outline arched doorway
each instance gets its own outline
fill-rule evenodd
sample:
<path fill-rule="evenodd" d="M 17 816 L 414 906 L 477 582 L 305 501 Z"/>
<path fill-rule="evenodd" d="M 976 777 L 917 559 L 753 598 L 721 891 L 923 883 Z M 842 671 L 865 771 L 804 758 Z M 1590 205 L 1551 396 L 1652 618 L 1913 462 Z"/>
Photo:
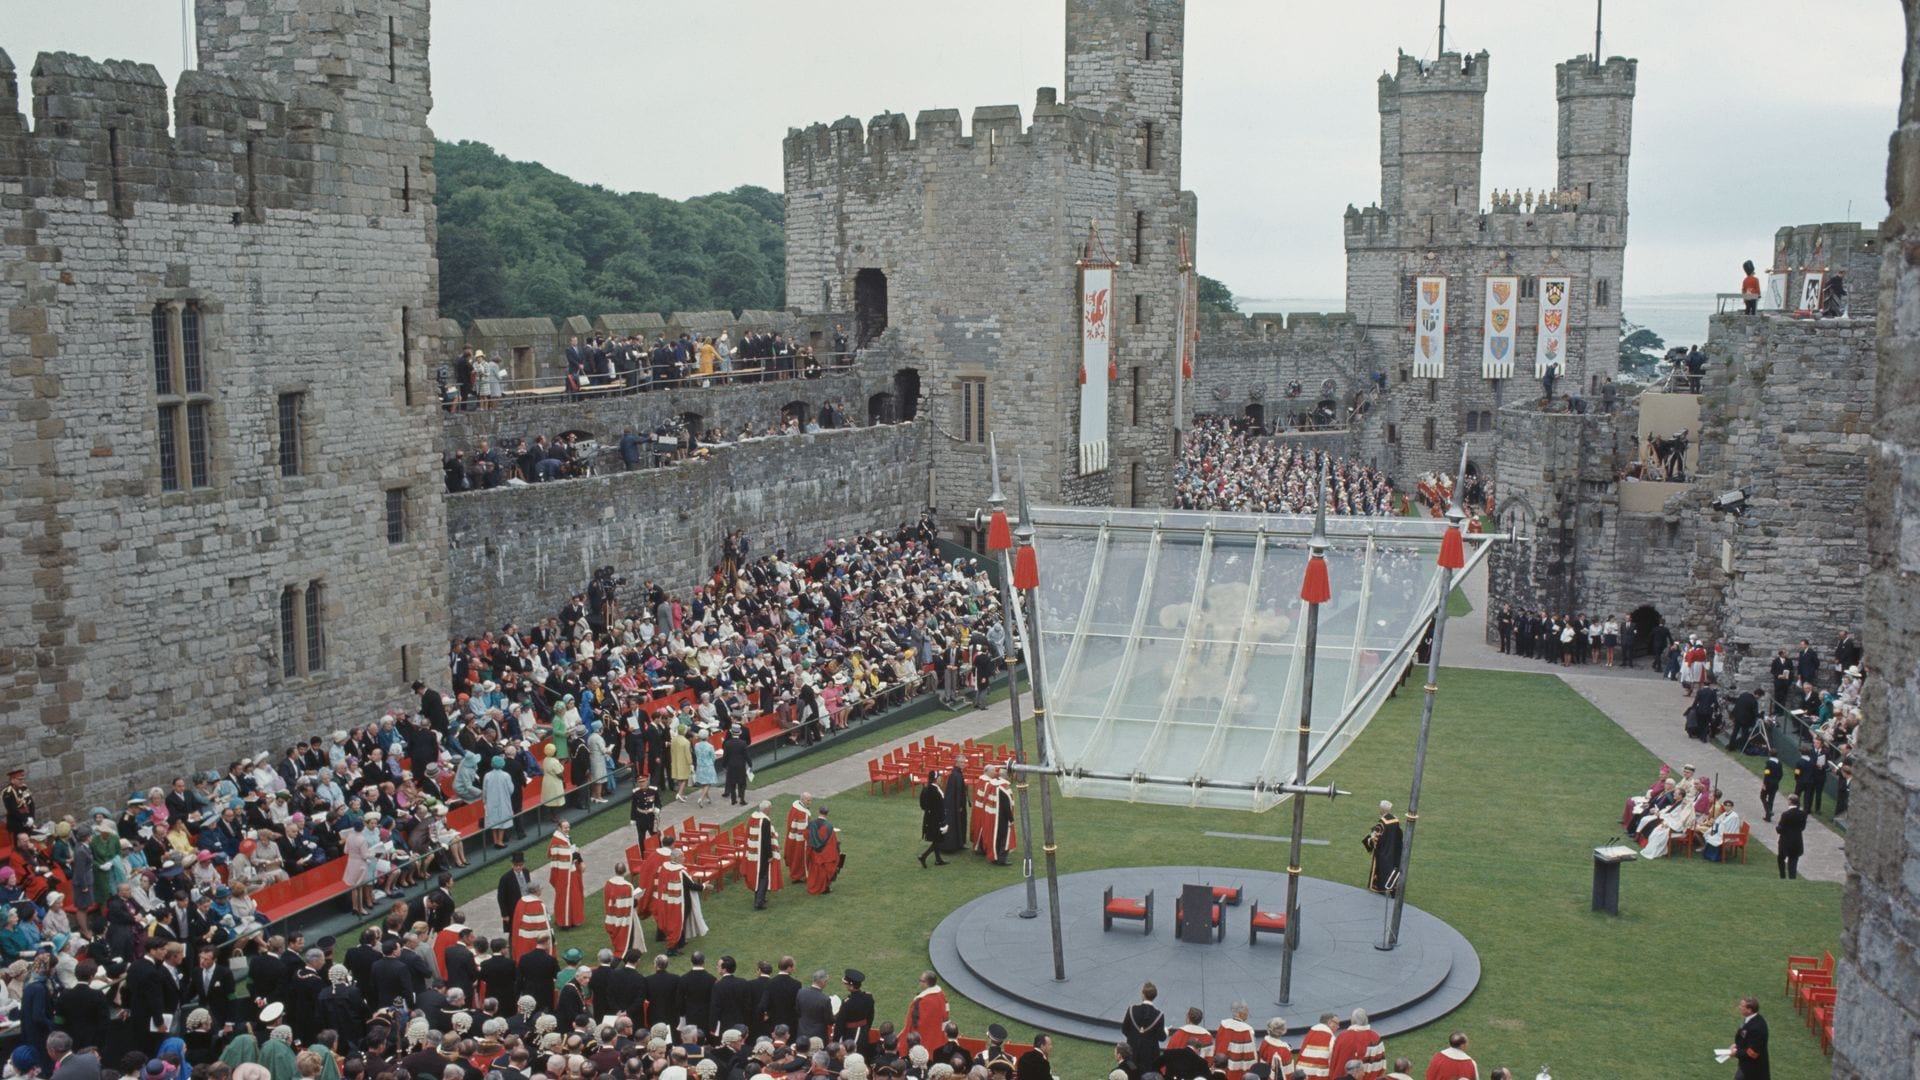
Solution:
<path fill-rule="evenodd" d="M 896 422 L 896 407 L 894 394 L 888 392 L 879 392 L 868 398 L 868 425 L 889 424 Z"/>
<path fill-rule="evenodd" d="M 1250 427 L 1257 433 L 1265 434 L 1264 415 L 1264 404 L 1256 402 L 1248 404 L 1243 411 Z"/>
<path fill-rule="evenodd" d="M 912 421 L 916 418 L 920 399 L 920 375 L 916 368 L 904 368 L 897 371 L 893 379 L 893 396 L 895 400 L 895 413 L 897 421 L 902 422 Z"/>
<path fill-rule="evenodd" d="M 707 442 L 705 423 L 702 414 L 690 411 L 680 414 L 680 420 L 685 432 L 686 448 L 690 451 L 696 449 Z"/>
<path fill-rule="evenodd" d="M 811 407 L 805 401 L 792 401 L 782 406 L 781 410 L 783 421 L 791 420 L 799 427 L 804 428 L 812 415 Z"/>
<path fill-rule="evenodd" d="M 1650 654 L 1654 641 L 1656 627 L 1661 626 L 1662 616 L 1652 604 L 1643 604 L 1629 615 L 1628 620 L 1633 628 L 1633 647 L 1628 659 L 1634 656 Z"/>
<path fill-rule="evenodd" d="M 856 347 L 864 347 L 884 332 L 888 324 L 888 290 L 885 272 L 875 267 L 857 270 L 855 278 L 855 311 Z"/>

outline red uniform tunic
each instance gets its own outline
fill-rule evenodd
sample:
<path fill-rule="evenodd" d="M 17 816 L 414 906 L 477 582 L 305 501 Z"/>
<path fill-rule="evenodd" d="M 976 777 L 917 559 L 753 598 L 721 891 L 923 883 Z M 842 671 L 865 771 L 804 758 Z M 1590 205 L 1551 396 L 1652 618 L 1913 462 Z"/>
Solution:
<path fill-rule="evenodd" d="M 746 870 L 749 888 L 758 889 L 763 865 L 769 891 L 779 891 L 783 886 L 780 844 L 780 833 L 769 815 L 756 811 L 748 820 L 746 856 L 747 863 Z"/>
<path fill-rule="evenodd" d="M 1362 1080 L 1379 1080 L 1386 1074 L 1385 1051 L 1384 1044 L 1379 1034 L 1369 1027 L 1348 1027 L 1336 1036 L 1330 1057 L 1330 1075 L 1336 1078 L 1345 1077 L 1348 1061 L 1360 1061 L 1363 1067 Z"/>
<path fill-rule="evenodd" d="M 517 903 L 514 912 L 511 954 L 516 963 L 527 952 L 531 951 L 538 942 L 545 941 L 552 945 L 552 932 L 546 907 L 537 895 L 525 893 Z"/>
<path fill-rule="evenodd" d="M 660 867 L 666 860 L 659 852 L 658 847 L 654 846 L 633 867 L 634 878 L 635 912 L 637 919 L 655 918 L 654 906 L 655 890 Z"/>
<path fill-rule="evenodd" d="M 603 891 L 604 913 L 604 925 L 609 938 L 609 947 L 617 958 L 623 957 L 631 947 L 646 952 L 646 937 L 641 919 L 636 910 L 634 884 L 624 877 L 617 874 L 606 882 Z"/>
<path fill-rule="evenodd" d="M 1230 1080 L 1241 1080 L 1245 1073 L 1256 1064 L 1256 1034 L 1251 1026 L 1239 1020 L 1229 1018 L 1222 1021 L 1215 1036 L 1216 1051 L 1226 1058 L 1225 1072 Z"/>
<path fill-rule="evenodd" d="M 803 881 L 806 875 L 806 826 L 811 817 L 811 812 L 804 804 L 797 800 L 790 805 L 786 818 L 783 858 L 787 877 L 797 883 Z M 943 1045 L 944 1035 L 942 1041 L 934 1046 Z"/>
<path fill-rule="evenodd" d="M 839 832 L 824 818 L 816 818 L 808 825 L 806 886 L 810 895 L 827 893 L 840 868 Z"/>
<path fill-rule="evenodd" d="M 555 898 L 553 921 L 556 928 L 562 930 L 578 927 L 584 924 L 584 889 L 580 867 L 576 861 L 578 852 L 567 835 L 556 833 L 550 842 L 548 850 L 550 882 Z"/>
<path fill-rule="evenodd" d="M 998 860 L 1006 857 L 1017 844 L 1010 785 L 1005 779 L 991 778 L 982 783 L 984 802 L 982 809 L 982 820 L 977 840 L 977 848 L 988 860 Z"/>
<path fill-rule="evenodd" d="M 1330 1057 L 1336 1032 L 1322 1024 L 1315 1024 L 1304 1037 L 1298 1056 L 1298 1068 L 1310 1077 L 1320 1078 L 1330 1076 Z"/>
<path fill-rule="evenodd" d="M 458 924 L 452 924 L 436 933 L 432 945 L 435 961 L 435 967 L 440 976 L 444 979 L 447 973 L 446 960 L 446 952 L 452 945 L 457 943 L 459 934 L 466 928 Z"/>
<path fill-rule="evenodd" d="M 1464 1050 L 1448 1047 L 1436 1053 L 1431 1060 L 1425 1075 L 1425 1080 L 1478 1080 L 1477 1064 Z"/>

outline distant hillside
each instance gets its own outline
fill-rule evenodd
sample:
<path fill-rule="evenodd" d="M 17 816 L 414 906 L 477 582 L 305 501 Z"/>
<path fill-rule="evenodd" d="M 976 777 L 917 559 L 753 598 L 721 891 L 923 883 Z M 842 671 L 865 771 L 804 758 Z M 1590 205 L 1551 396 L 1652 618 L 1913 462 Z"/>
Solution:
<path fill-rule="evenodd" d="M 436 144 L 440 314 L 464 321 L 477 317 L 598 315 L 603 313 L 784 307 L 784 208 L 781 194 L 753 186 L 677 201 L 646 193 L 621 194 L 576 182 L 535 163 L 511 161 L 480 142 Z"/>

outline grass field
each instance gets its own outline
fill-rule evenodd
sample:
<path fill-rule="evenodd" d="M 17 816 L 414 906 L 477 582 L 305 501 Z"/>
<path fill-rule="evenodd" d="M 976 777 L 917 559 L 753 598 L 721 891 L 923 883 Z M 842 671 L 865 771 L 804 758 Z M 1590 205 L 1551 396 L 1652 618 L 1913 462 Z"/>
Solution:
<path fill-rule="evenodd" d="M 1450 921 L 1474 943 L 1484 966 L 1483 982 L 1465 1006 L 1436 1025 L 1389 1039 L 1389 1052 L 1416 1059 L 1416 1075 L 1452 1029 L 1467 1030 L 1484 1075 L 1498 1064 L 1530 1077 L 1545 1062 L 1561 1080 L 1652 1075 L 1723 1076 L 1707 1065 L 1709 1048 L 1731 1042 L 1736 998 L 1754 993 L 1773 1017 L 1775 1076 L 1824 1076 L 1827 1063 L 1778 990 L 1785 955 L 1834 948 L 1840 931 L 1840 885 L 1778 879 L 1762 848 L 1746 866 L 1680 859 L 1630 865 L 1623 870 L 1621 917 L 1589 912 L 1590 849 L 1616 834 L 1622 801 L 1651 775 L 1654 758 L 1614 724 L 1552 676 L 1447 669 L 1442 676 L 1408 900 Z M 911 795 L 873 796 L 861 791 L 826 799 L 843 834 L 849 865 L 829 897 L 785 890 L 760 914 L 737 882 L 707 901 L 712 934 L 697 946 L 750 961 L 791 953 L 802 969 L 862 967 L 884 1018 L 903 1015 L 935 924 L 962 901 L 1018 880 L 1015 870 L 989 867 L 974 857 L 931 871 L 916 865 L 918 817 Z M 1168 861 L 1281 869 L 1285 846 L 1205 837 L 1206 830 L 1284 833 L 1285 809 L 1250 820 L 1246 814 L 1056 799 L 1061 872 Z M 1366 855 L 1360 844 L 1382 797 L 1402 805 L 1406 796 L 1420 699 L 1403 692 L 1324 776 L 1355 796 L 1308 806 L 1307 834 L 1333 842 L 1305 852 L 1307 874 L 1358 884 L 1364 877 Z M 1062 1039 L 1055 1050 L 1055 1072 L 1065 1080 L 1103 1077 L 1110 1054 L 1105 1046 Z M 605 943 L 596 895 L 588 899 L 588 927 L 561 937 L 591 953 Z M 970 1034 L 996 1017 L 957 999 L 954 1018 Z M 488 891 L 492 880 L 462 882 L 464 894 Z M 1185 1004 L 1162 1001 L 1171 1014 Z"/>
<path fill-rule="evenodd" d="M 1471 601 L 1459 587 L 1455 587 L 1449 595 L 1447 609 L 1448 618 L 1456 618 L 1465 616 L 1471 613 L 1473 609 Z"/>

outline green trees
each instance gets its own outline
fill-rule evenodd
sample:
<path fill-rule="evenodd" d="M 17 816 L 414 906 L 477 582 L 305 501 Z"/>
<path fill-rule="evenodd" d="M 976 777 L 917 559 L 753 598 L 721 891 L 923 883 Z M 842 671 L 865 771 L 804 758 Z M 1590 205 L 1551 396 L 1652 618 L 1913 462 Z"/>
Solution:
<path fill-rule="evenodd" d="M 1224 283 L 1204 275 L 1199 275 L 1197 281 L 1197 298 L 1198 306 L 1201 311 L 1213 311 L 1237 313 L 1239 309 L 1231 291 Z"/>
<path fill-rule="evenodd" d="M 480 142 L 437 143 L 436 162 L 441 315 L 463 321 L 479 317 L 598 315 L 602 313 L 753 308 L 778 309 L 784 306 L 783 200 L 781 194 L 753 186 L 677 201 L 646 193 L 621 194 L 576 182 L 537 164 L 510 161 Z"/>

